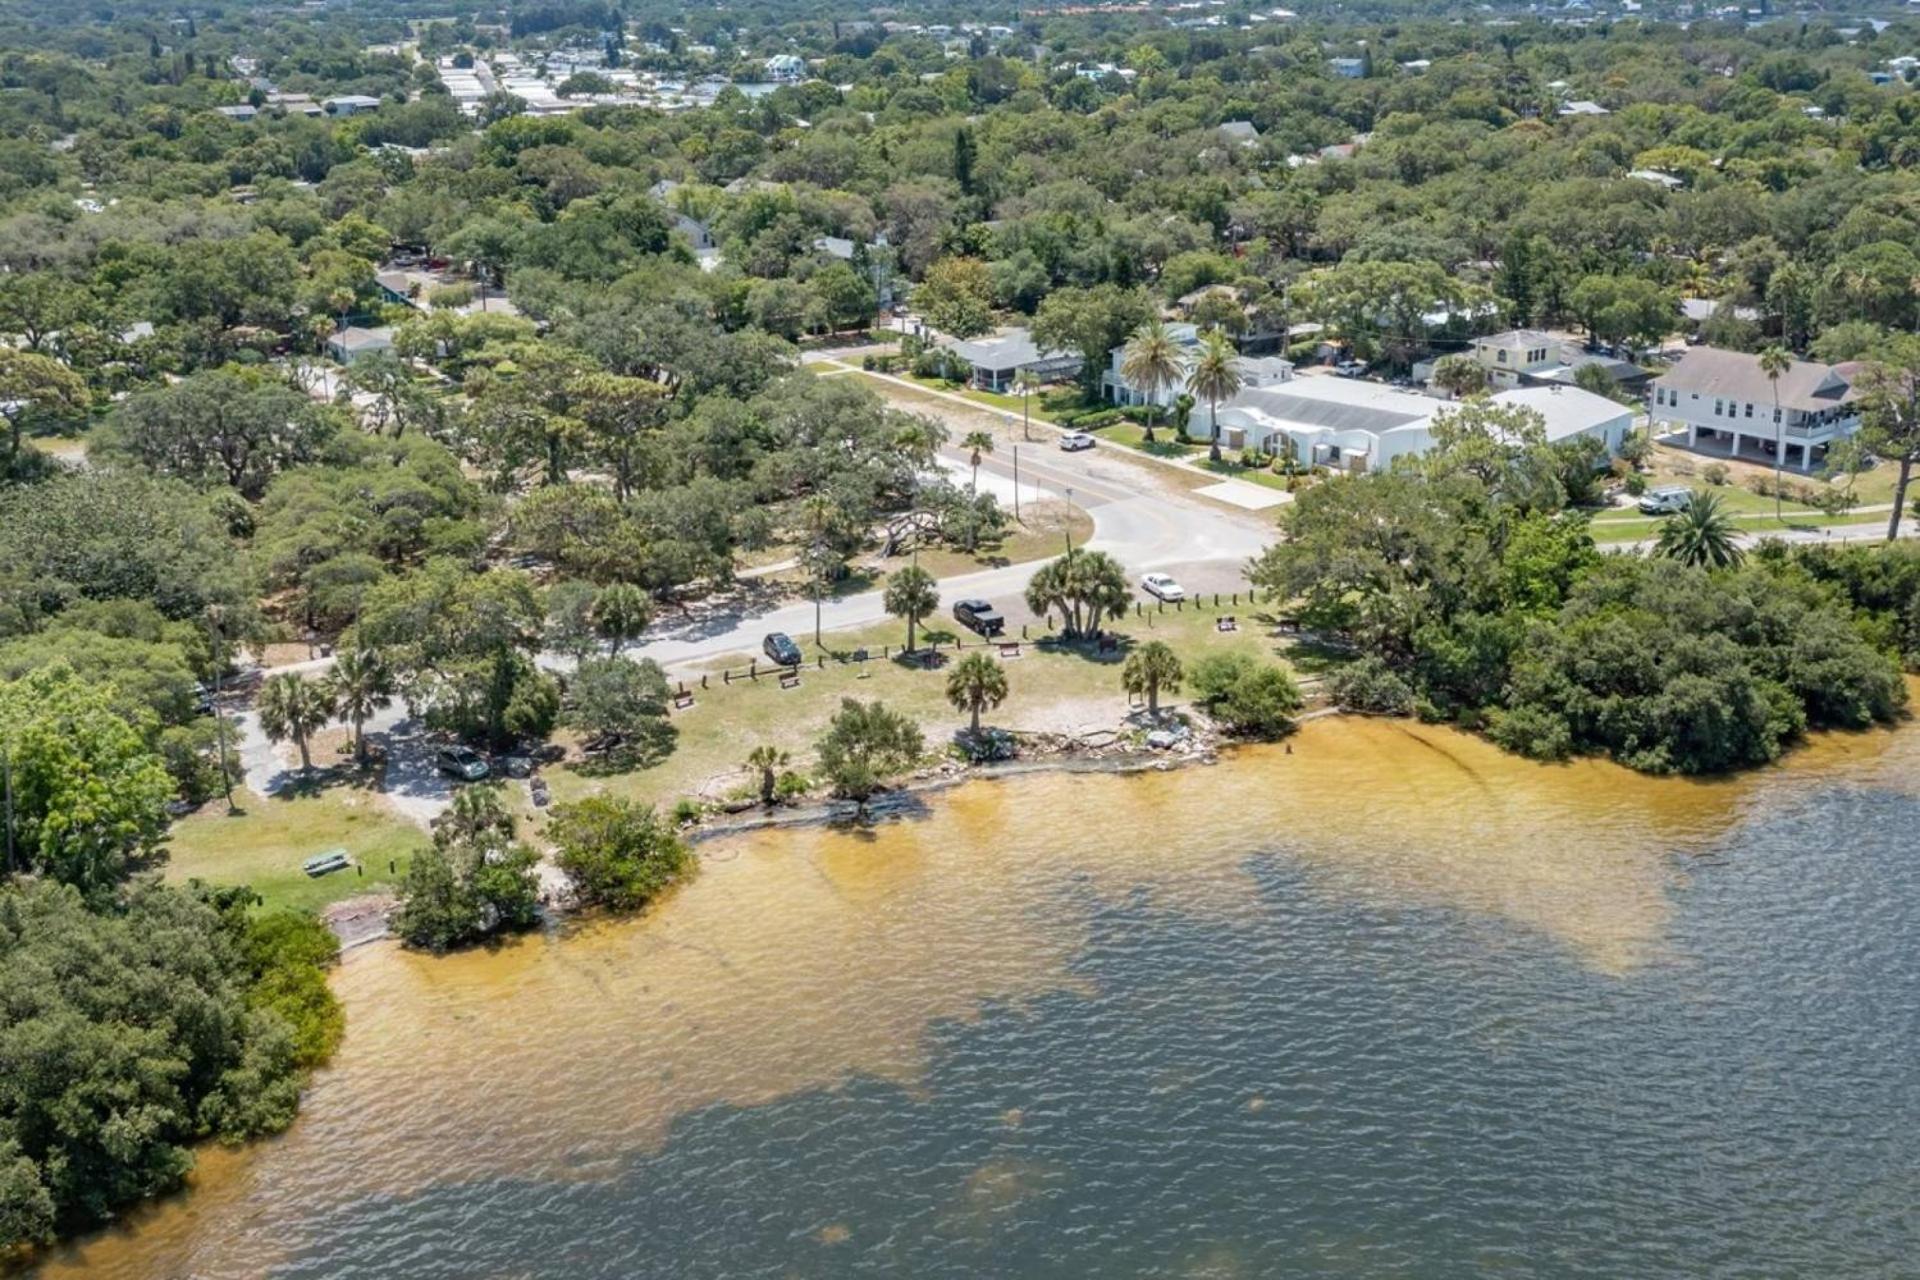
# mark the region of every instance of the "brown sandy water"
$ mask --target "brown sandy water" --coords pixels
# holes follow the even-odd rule
[[[1326,899],[1372,923],[1436,911],[1487,922],[1595,981],[1622,983],[1668,962],[1669,928],[1701,855],[1781,799],[1836,785],[1913,796],[1920,773],[1920,729],[1819,739],[1776,769],[1721,783],[1646,778],[1602,763],[1533,766],[1459,733],[1396,721],[1333,718],[1307,724],[1290,746],[1244,750],[1209,768],[1131,776],[1047,774],[968,785],[930,798],[924,814],[867,831],[802,828],[758,833],[706,846],[701,876],[639,920],[591,923],[438,960],[380,944],[353,953],[335,977],[350,1029],[334,1065],[318,1076],[291,1132],[241,1151],[206,1151],[192,1191],[132,1216],[124,1227],[58,1252],[38,1269],[45,1278],[302,1275],[437,1275],[432,1234],[375,1265],[341,1255],[326,1216],[377,1201],[394,1215],[423,1190],[533,1182],[564,1201],[570,1183],[617,1184],[632,1162],[671,1149],[678,1126],[717,1108],[733,1114],[863,1081],[927,1101],[934,1029],[1041,1018],[1041,1011],[1096,1000],[1102,980],[1082,966],[1106,910],[1139,907],[1214,935],[1269,928],[1273,897],[1260,884],[1262,859],[1278,859]],[[1009,1151],[978,1162],[931,1221],[931,1231],[1001,1220],[1053,1184],[1075,1163],[1056,1154]],[[1236,1098],[1234,1123],[1267,1123],[1290,1104],[1261,1095]],[[850,1247],[854,1229],[834,1218],[807,1225],[807,1248]],[[1036,1126],[1021,1107],[995,1106],[990,1126],[1010,1142]],[[1180,1091],[1197,1077],[1184,1065],[1156,1075],[1153,1088]],[[605,1275],[592,1252],[550,1274]],[[1196,1256],[1239,1257],[1234,1247],[1194,1245]],[[1356,931],[1344,923],[1322,950]]]

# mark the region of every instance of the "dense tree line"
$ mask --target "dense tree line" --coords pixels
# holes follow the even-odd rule
[[[1282,537],[1249,570],[1254,583],[1293,600],[1302,624],[1355,649],[1361,660],[1331,681],[1336,698],[1355,709],[1408,712],[1484,730],[1502,746],[1544,759],[1598,753],[1651,772],[1714,773],[1766,763],[1810,728],[1861,728],[1895,719],[1907,704],[1901,664],[1914,665],[1914,614],[1920,607],[1919,557],[1906,545],[1878,551],[1776,548],[1717,567],[1669,555],[1601,555],[1553,474],[1562,449],[1457,432],[1420,465],[1309,490],[1282,516]]]

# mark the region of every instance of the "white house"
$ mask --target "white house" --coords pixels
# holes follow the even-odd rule
[[[1473,355],[1488,372],[1490,381],[1497,387],[1512,387],[1520,385],[1522,373],[1544,369],[1558,363],[1559,345],[1548,333],[1532,330],[1511,330],[1474,339]]]
[[[1080,370],[1083,362],[1080,356],[1071,352],[1041,351],[1026,328],[1011,328],[987,337],[951,343],[946,349],[969,367],[968,381],[976,388],[999,392],[1009,390],[1018,372],[1028,371],[1044,382],[1052,382],[1075,376]]]
[[[1761,370],[1759,356],[1703,346],[1689,349],[1675,365],[1653,382],[1652,419],[1674,431],[1684,429],[1688,447],[1708,446],[1731,457],[1772,463],[1777,448],[1783,452],[1782,465],[1808,470],[1823,459],[1828,445],[1859,430],[1860,416],[1849,367],[1794,360],[1775,382]]]
[[[794,82],[803,79],[807,73],[807,65],[803,59],[795,54],[783,53],[768,57],[763,64],[764,71],[769,79],[779,82]]]
[[[1581,349],[1577,344],[1562,341],[1549,334],[1531,330],[1512,330],[1474,339],[1471,354],[1487,370],[1490,383],[1496,388],[1559,384],[1575,386],[1580,369],[1591,365],[1599,368],[1623,389],[1636,394],[1643,390],[1650,377],[1647,371],[1627,360]],[[1415,366],[1416,379],[1430,378],[1432,365]]]
[[[381,105],[380,98],[364,95],[342,95],[325,99],[322,105],[326,114],[330,116],[351,116],[376,111]]]
[[[1418,456],[1434,447],[1434,420],[1459,408],[1454,404],[1366,380],[1316,376],[1296,378],[1283,384],[1247,389],[1218,409],[1223,441],[1230,448],[1254,447],[1292,455],[1305,462],[1357,472],[1385,468],[1398,458]],[[1611,400],[1572,386],[1523,387],[1494,394],[1493,403],[1519,405],[1541,413],[1549,443],[1586,435],[1602,441],[1611,457],[1631,429],[1632,410]]]
[[[333,334],[327,341],[327,352],[341,364],[350,364],[362,357],[376,353],[392,351],[394,331],[390,328],[365,328],[350,326]]]
[[[1544,419],[1546,440],[1555,443],[1583,436],[1597,439],[1605,445],[1607,458],[1614,457],[1633,430],[1634,410],[1612,399],[1572,386],[1542,385],[1523,387],[1493,395],[1494,403],[1535,410]]]
[[[1117,405],[1144,405],[1150,403],[1169,408],[1184,391],[1200,341],[1198,326],[1188,323],[1172,323],[1165,326],[1169,335],[1180,348],[1178,380],[1150,397],[1126,378],[1123,370],[1126,348],[1122,346],[1111,349],[1108,369],[1102,373],[1101,386],[1103,398]],[[1294,364],[1280,357],[1240,357],[1236,365],[1243,389],[1285,382],[1293,376]]]

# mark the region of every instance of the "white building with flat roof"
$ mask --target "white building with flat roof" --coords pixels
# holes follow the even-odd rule
[[[1400,457],[1415,457],[1434,448],[1433,425],[1438,418],[1459,409],[1456,404],[1371,381],[1330,376],[1297,377],[1280,384],[1246,389],[1218,409],[1222,438],[1227,448],[1253,448],[1291,455],[1304,462],[1357,472],[1382,469]],[[1493,403],[1526,407],[1541,414],[1549,443],[1586,435],[1601,441],[1611,457],[1632,427],[1632,410],[1614,401],[1571,386],[1520,387],[1493,395]]]

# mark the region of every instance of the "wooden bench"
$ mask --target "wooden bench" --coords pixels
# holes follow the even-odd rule
[[[695,699],[691,693],[683,689],[674,695],[673,705],[675,709],[682,710],[689,709],[695,705]]]
[[[1216,631],[1224,633],[1237,632],[1237,620],[1232,616],[1227,616],[1219,619],[1216,624]]]
[[[797,670],[788,670],[781,674],[779,680],[780,688],[784,690],[798,688],[801,684],[801,676]]]
[[[1002,641],[998,646],[1000,658],[1004,660],[1018,659],[1022,657],[1022,646],[1020,641]]]
[[[1097,653],[1104,654],[1117,652],[1119,647],[1118,637],[1107,635],[1101,635],[1097,642]]]

